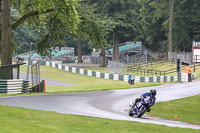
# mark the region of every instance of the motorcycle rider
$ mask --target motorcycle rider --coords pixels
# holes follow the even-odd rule
[[[134,84],[135,76],[134,76],[131,74],[129,74],[128,79],[128,83],[130,84]]]
[[[151,101],[150,107],[153,106],[154,106],[156,98],[155,96],[156,96],[157,91],[153,89],[151,90],[150,91],[150,92],[145,93],[140,96],[141,97],[136,99],[134,104],[133,107],[139,102],[145,98],[149,96],[150,97],[150,101]],[[150,112],[150,108],[148,108],[147,112]]]

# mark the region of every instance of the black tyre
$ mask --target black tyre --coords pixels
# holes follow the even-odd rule
[[[141,108],[137,116],[139,118],[146,112],[146,108],[142,108],[142,110]]]
[[[134,115],[132,109],[130,109],[129,112],[129,116],[133,116]]]

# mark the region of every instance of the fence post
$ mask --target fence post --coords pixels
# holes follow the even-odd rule
[[[180,72],[180,59],[177,59],[177,72]]]

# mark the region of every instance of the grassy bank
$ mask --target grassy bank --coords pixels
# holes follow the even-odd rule
[[[105,119],[83,116],[73,115],[61,114],[53,112],[41,111],[26,109],[13,107],[1,106],[0,104],[0,117],[1,117],[0,121],[1,125],[0,128],[0,132],[5,133],[162,133],[199,133],[200,131],[198,130],[178,128],[151,124],[137,123],[139,122],[122,121]]]
[[[151,124],[147,124],[135,122],[125,121],[121,121],[105,119],[83,116],[62,114],[46,111],[40,111],[28,109],[14,107],[4,106],[0,105],[0,132],[5,133],[142,133],[140,132],[147,133],[200,133],[200,130],[187,129],[171,127],[164,126]],[[61,87],[55,87],[47,86],[47,92],[59,93],[79,91],[84,91],[112,89],[122,89],[136,87],[142,87],[152,85],[160,85],[158,84],[145,84],[129,85],[125,82],[119,81],[108,80],[92,77],[67,72],[53,68],[42,66],[41,69],[41,76],[49,78],[72,83],[76,84],[75,86]],[[200,100],[200,95],[196,96],[187,98],[168,102],[156,103],[149,115],[170,119],[174,119],[174,116],[177,115],[179,121],[186,121],[192,123],[200,124],[200,116],[199,112],[200,104],[198,104],[199,98]],[[20,70],[26,71],[25,67]]]
[[[48,86],[48,83],[47,86],[47,92],[61,93],[68,92],[78,92],[97,91],[104,90],[121,89],[134,88],[143,87],[160,85],[160,83],[137,83],[134,85],[130,85],[126,82],[122,81],[118,81],[110,80],[83,75],[70,72],[68,72],[54,68],[45,66],[41,66],[40,68],[41,72],[41,76],[44,77],[57,80],[75,84],[74,86]],[[20,69],[25,72],[26,70],[26,66],[24,66]]]
[[[143,69],[150,69],[160,71],[166,71],[171,69],[175,69],[176,71],[177,64],[173,64],[170,62],[164,62],[166,63],[161,64],[163,63],[153,63],[152,67],[150,63],[148,64],[150,65],[141,67],[139,68]],[[87,67],[89,68],[85,68],[85,69],[97,71],[103,72],[107,72],[107,67]],[[200,78],[200,66],[196,66],[196,74],[197,78]],[[142,73],[132,73],[133,75],[140,76],[147,76],[147,74],[145,75]],[[175,72],[173,73],[167,74],[167,76],[177,76],[177,72]],[[129,74],[131,72],[127,72],[127,68],[125,68],[125,74]],[[184,73],[184,68],[180,71]],[[191,69],[192,71],[193,73],[193,68]]]
[[[200,95],[195,96],[182,99],[165,102],[156,103],[154,107],[153,107],[151,112],[147,114],[158,117],[165,118],[175,120],[175,115],[177,115],[177,120],[182,121],[183,121],[196,124],[200,124],[200,102],[199,104],[200,99]]]

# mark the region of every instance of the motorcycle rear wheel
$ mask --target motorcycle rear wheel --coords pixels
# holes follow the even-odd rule
[[[142,108],[139,112],[137,116],[139,118],[145,113],[147,109],[146,108]]]

